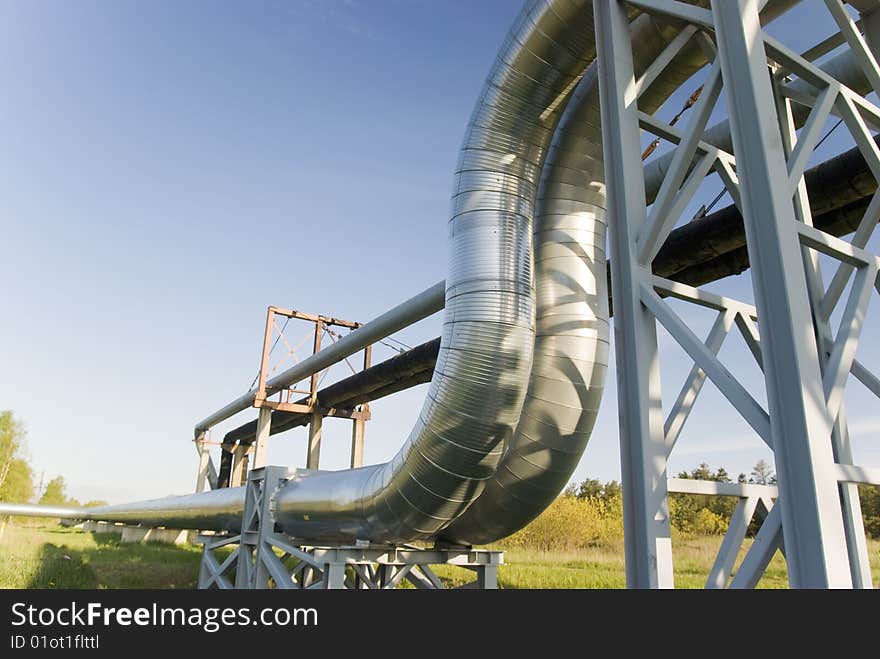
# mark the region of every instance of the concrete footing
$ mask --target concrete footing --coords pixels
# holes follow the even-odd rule
[[[95,522],[96,526],[94,530],[95,533],[112,534],[116,534],[121,535],[124,529],[124,526],[120,524],[116,524],[108,522]]]
[[[60,522],[61,526],[71,528],[82,528],[84,524],[82,521],[76,520],[65,519],[61,519]]]
[[[82,524],[83,532],[102,533],[112,533],[121,535],[121,542],[126,543],[158,542],[167,544],[182,545],[191,543],[191,532],[174,529],[156,528],[124,525],[105,522],[87,521]]]
[[[189,543],[189,532],[176,529],[153,528],[134,526],[125,526],[122,531],[121,542],[126,543],[157,542],[167,544],[181,545]]]

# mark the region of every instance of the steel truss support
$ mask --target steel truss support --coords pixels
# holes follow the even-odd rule
[[[323,547],[307,546],[284,534],[276,532],[271,509],[271,500],[274,493],[287,479],[288,471],[283,467],[272,466],[252,470],[248,477],[242,531],[240,535],[200,536],[199,540],[204,546],[198,588],[245,589],[394,589],[405,581],[419,589],[442,589],[446,587],[432,569],[432,565],[453,565],[474,572],[474,579],[457,588],[497,589],[497,569],[503,562],[503,552],[498,551],[449,548],[424,549],[415,547],[378,546],[374,545]]]
[[[653,318],[640,301],[640,287],[651,278],[650,268],[637,260],[636,235],[646,222],[644,187],[636,182],[642,174],[636,100],[627,92],[634,80],[628,22],[624,7],[616,1],[594,3],[595,27],[600,74],[600,94],[605,171],[608,188],[608,206],[615,319],[614,326],[617,366],[627,585],[634,588],[668,588],[673,586],[670,525],[666,487],[666,452],[663,432],[656,326]]]
[[[210,454],[206,432],[199,432],[194,440],[199,456],[199,463],[197,475],[195,493],[204,492],[206,484],[211,490],[217,488],[217,474],[216,469]]]
[[[759,19],[760,0],[711,0],[711,10],[672,0],[612,0],[595,4],[600,93],[612,263],[628,586],[633,587],[669,587],[673,585],[668,515],[666,461],[707,377],[774,452],[779,481],[778,506],[767,496],[742,496],[707,586],[725,586],[750,519],[756,513],[767,518],[730,587],[754,587],[776,549],[784,547],[792,587],[872,587],[856,483],[874,481],[874,471],[853,464],[842,394],[850,372],[877,395],[877,379],[854,358],[868,303],[878,284],[878,258],[864,250],[880,215],[880,193],[874,196],[850,243],[813,228],[803,173],[831,113],[841,116],[875,177],[880,179],[880,154],[870,130],[880,128],[880,109],[763,32]],[[744,218],[756,307],[653,276],[650,263],[704,180],[713,171],[719,175]],[[685,130],[639,111],[639,97],[674,56],[659,59],[643,72],[634,71],[626,5],[680,21],[686,26],[669,49],[697,42],[709,59],[702,95]],[[664,424],[656,333],[659,321],[695,363]],[[732,327],[736,327],[764,373],[768,404],[765,410],[716,357]],[[676,144],[653,204],[646,205],[639,129]],[[871,86],[880,89],[880,69],[872,51],[839,0],[825,0],[830,14]],[[661,295],[674,297],[716,310],[717,319],[705,341],[699,339]],[[732,154],[703,141],[708,118],[722,92],[726,98],[734,147]],[[779,77],[783,74],[800,77],[814,92],[792,95]],[[833,278],[825,284],[819,266],[819,253],[837,262]],[[796,130],[791,103],[808,106],[809,115],[800,131]],[[851,281],[836,333],[830,319]]]
[[[734,496],[738,498],[728,529],[724,537],[706,583],[706,589],[741,588],[751,588],[756,585],[776,551],[784,551],[781,528],[778,522],[778,512],[771,517],[778,494],[777,488],[773,486],[693,480],[673,478],[668,480],[668,492],[720,496]],[[756,516],[763,522],[757,535],[739,567],[734,574],[736,558],[743,546],[750,523]]]

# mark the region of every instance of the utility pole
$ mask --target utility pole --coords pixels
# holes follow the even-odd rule
[[[40,498],[42,494],[45,470],[41,470],[41,473],[38,485],[35,492],[34,499],[34,503],[39,503]]]

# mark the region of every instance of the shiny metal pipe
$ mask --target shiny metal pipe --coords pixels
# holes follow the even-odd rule
[[[535,222],[535,271],[538,327],[532,373],[525,403],[516,431],[498,469],[477,501],[440,533],[443,540],[456,543],[489,543],[511,534],[539,515],[560,494],[577,466],[596,422],[609,357],[610,335],[605,245],[605,187],[596,65],[591,65],[575,90],[559,124],[543,170]],[[640,98],[640,107],[653,112],[679,85],[706,64],[702,50],[696,44],[683,50],[659,80]],[[637,74],[645,69],[678,33],[678,28],[661,23],[648,15],[640,15],[632,21],[633,42],[641,45],[633,60]]]
[[[495,474],[487,482],[483,493],[468,509],[441,532],[441,540],[452,543],[474,544],[491,542],[513,533],[540,514],[566,485],[578,463],[592,431],[604,387],[610,340],[605,248],[605,204],[598,111],[589,101],[595,86],[595,67],[591,67],[579,84],[565,112],[544,165],[537,206],[534,237],[537,322],[534,357],[526,398],[516,430]]]
[[[245,487],[223,488],[207,492],[180,496],[174,496],[132,503],[92,508],[82,511],[86,519],[133,524],[152,527],[162,526],[168,528],[225,531],[236,532],[240,530],[244,510],[245,494]]]
[[[444,282],[438,282],[422,292],[358,328],[324,349],[267,381],[267,390],[277,390],[298,382],[378,341],[443,309],[445,290]],[[257,389],[252,389],[198,423],[195,428],[196,435],[249,407],[253,404]]]
[[[389,463],[339,472],[297,472],[274,496],[274,513],[283,530],[301,539],[326,542],[364,540],[394,543],[429,537],[467,543],[486,542],[516,530],[540,512],[561,490],[578,460],[595,419],[607,357],[607,298],[600,293],[604,284],[604,194],[597,96],[588,66],[595,57],[590,1],[547,0],[527,3],[508,36],[469,123],[457,171],[450,231],[452,251],[445,293],[447,311],[436,370],[419,420],[400,452]],[[226,498],[215,492],[94,511],[115,521],[147,521],[168,526],[211,528],[219,524],[234,525],[244,498],[228,489]],[[704,63],[697,49],[686,49],[673,67],[647,92],[640,104],[657,106]],[[641,15],[632,24],[638,35],[637,66],[645,67],[674,33],[674,28]],[[534,240],[534,288],[532,278],[532,223],[538,201]],[[781,11],[791,2],[769,2],[770,11]],[[577,85],[576,102],[568,102]],[[555,128],[564,110],[566,118]]]
[[[74,507],[60,506],[53,506],[32,504],[16,503],[6,503],[4,502],[0,504],[0,517],[7,516],[45,517],[49,518],[68,519],[82,519],[86,518],[86,509]]]
[[[449,227],[452,246],[446,289],[446,317],[434,376],[418,423],[398,455],[388,463],[338,472],[298,473],[275,494],[275,517],[289,534],[314,541],[403,541],[432,537],[478,498],[486,481],[494,476],[497,464],[521,416],[535,345],[532,268],[532,221],[538,185],[554,129],[573,88],[595,54],[590,2],[529,2],[509,34],[470,121],[459,161]],[[93,511],[102,519],[167,525],[217,525],[207,495],[195,495]],[[540,264],[549,269],[553,260],[552,233],[567,232],[566,224],[546,220]],[[253,401],[249,394],[199,425],[205,427]],[[595,315],[582,298],[568,308],[569,316]],[[549,316],[558,311],[552,294],[543,294]],[[554,352],[552,331],[540,340],[542,348]],[[591,237],[591,248],[603,242],[598,235]],[[233,516],[242,500],[237,496]]]
[[[322,541],[366,540],[396,542],[433,537],[477,498],[492,475],[519,419],[531,369],[535,331],[532,272],[532,218],[541,170],[554,129],[572,89],[594,55],[591,2],[582,0],[569,2],[529,2],[521,12],[503,46],[472,115],[459,158],[449,224],[451,247],[449,274],[446,281],[446,313],[437,364],[424,407],[415,428],[397,456],[388,463],[353,470],[296,476],[275,495],[275,515],[278,522],[291,535]]]
[[[519,419],[531,369],[535,330],[532,272],[532,224],[535,197],[545,155],[565,102],[595,53],[589,0],[528,2],[508,36],[471,118],[457,168],[449,227],[451,246],[449,271],[445,289],[446,312],[436,368],[418,423],[397,455],[388,463],[338,472],[298,472],[274,496],[274,512],[279,525],[292,535],[314,541],[353,541],[399,542],[431,537],[469,506],[481,492],[485,481],[491,477]],[[187,523],[187,509],[195,508],[215,492],[95,511],[103,519],[150,522],[154,509],[164,525],[205,523],[205,514]],[[199,424],[200,430],[251,404],[251,392]],[[289,371],[270,382],[281,386],[307,374],[305,362],[292,377]],[[344,356],[340,348],[329,363]],[[366,326],[349,335],[363,334]]]
[[[520,423],[495,475],[489,480],[481,497],[441,533],[442,540],[471,544],[493,542],[514,532],[539,515],[563,490],[580,460],[596,420],[608,362],[609,334],[605,244],[605,201],[604,172],[596,68],[593,64],[580,81],[557,129],[543,172],[537,206],[535,239],[538,331],[530,384]],[[652,114],[687,80],[706,64],[705,52],[694,41],[680,51],[660,77],[639,98],[639,108]],[[632,58],[636,75],[642,74],[679,33],[680,28],[644,13],[631,20],[632,42],[639,45]],[[769,22],[795,4],[788,0],[769,2],[761,16],[763,24]]]

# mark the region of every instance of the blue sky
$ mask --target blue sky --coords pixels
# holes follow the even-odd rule
[[[257,368],[266,306],[272,304],[365,321],[445,276],[448,198],[458,147],[482,81],[520,4],[512,0],[472,2],[391,1],[175,2],[0,0],[0,274],[5,298],[0,313],[0,409],[12,409],[29,429],[30,456],[38,474],[64,475],[74,497],[120,501],[191,491],[197,464],[191,433],[194,423],[247,389]],[[702,459],[736,473],[769,456],[709,386],[701,415],[694,415],[695,441],[676,450],[673,469],[696,466]],[[366,442],[366,462],[383,461],[395,453],[419,412],[424,386],[374,404]],[[599,424],[575,477],[619,478],[613,371]],[[322,467],[346,466],[350,426],[343,421],[327,421]],[[303,431],[273,438],[270,461],[301,465],[305,453]],[[440,315],[397,335],[411,345],[438,335]],[[678,363],[670,346],[669,402],[689,365]],[[860,423],[875,436],[880,426],[869,414]],[[250,411],[215,432],[252,418]],[[392,354],[377,348],[376,360]]]

